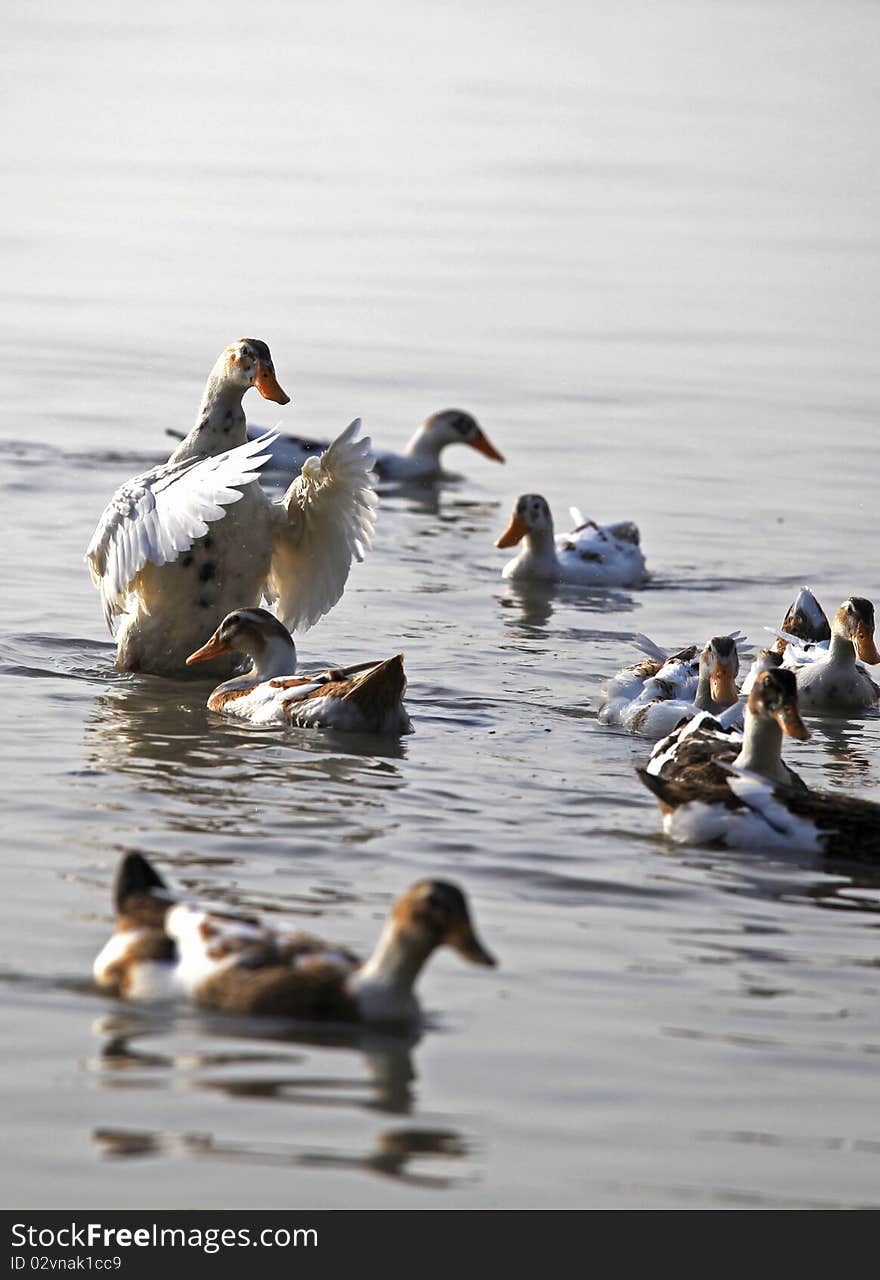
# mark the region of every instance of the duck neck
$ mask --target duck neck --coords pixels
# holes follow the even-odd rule
[[[552,576],[557,572],[559,565],[552,525],[541,525],[530,530],[524,537],[520,561],[528,564],[533,571],[542,576]]]
[[[215,694],[250,688],[265,681],[295,674],[297,663],[297,653],[292,637],[273,636],[267,640],[265,648],[258,654],[249,653],[251,667],[242,675],[235,677],[221,685],[213,692]]]
[[[389,998],[405,1002],[411,997],[415,983],[423,966],[434,948],[434,944],[429,938],[420,938],[401,930],[393,920],[388,920],[371,956],[354,976],[351,985],[356,994],[367,989],[386,992]]]
[[[293,638],[274,635],[267,639],[265,648],[258,654],[251,654],[252,665],[248,674],[250,678],[261,681],[294,674],[297,666],[297,654]]]
[[[695,706],[700,710],[711,711],[715,709],[712,696],[710,675],[708,670],[701,664],[699,671],[698,684],[696,693],[694,699]]]
[[[227,375],[224,362],[218,362],[210,374],[203,395],[194,427],[174,452],[170,461],[178,462],[197,457],[214,456],[246,443],[246,419],[242,404],[243,395],[248,388],[231,381]]]
[[[828,660],[838,666],[854,666],[856,659],[855,649],[851,639],[833,629],[828,652]]]
[[[447,441],[438,439],[436,432],[432,430],[428,423],[424,423],[415,432],[404,449],[405,456],[414,457],[439,463],[440,454]]]
[[[777,781],[788,781],[788,776],[781,759],[782,737],[782,730],[776,721],[768,716],[759,716],[752,713],[746,708],[743,743],[740,753],[732,763],[738,767]]]

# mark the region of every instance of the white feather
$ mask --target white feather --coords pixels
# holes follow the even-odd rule
[[[307,630],[341,598],[353,559],[361,560],[371,545],[378,503],[371,476],[372,462],[369,438],[355,439],[361,424],[358,418],[348,426],[320,457],[307,459],[300,474],[283,497],[276,529],[267,593],[276,601],[279,617],[290,630]]]
[[[242,499],[242,487],[252,483],[268,457],[267,449],[275,437],[270,433],[224,453],[200,459],[164,464],[129,480],[117,490],[98,523],[85,556],[94,583],[99,587],[108,628],[114,633],[118,618],[125,611],[127,594],[135,577],[149,561],[160,566],[176,559],[207,532],[209,524],[223,518],[226,507]]]

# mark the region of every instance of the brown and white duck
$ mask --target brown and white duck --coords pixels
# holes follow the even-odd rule
[[[279,502],[272,502],[256,481],[271,439],[248,441],[242,398],[252,385],[265,397],[283,405],[289,399],[278,384],[269,348],[261,340],[248,338],[232,343],[220,356],[209,377],[194,428],[164,464],[131,479],[116,492],[98,524],[85,556],[94,582],[100,590],[107,624],[117,640],[117,667],[121,670],[178,677],[187,674],[186,658],[233,607],[257,607],[263,598],[274,603],[289,629],[307,629],[336,603],[343,592],[353,558],[362,558],[371,541],[377,503],[370,474],[369,439],[356,439],[360,424],[356,419],[319,457],[311,458]],[[231,663],[221,660],[214,669],[218,675],[231,672]]]
[[[646,768],[637,771],[641,780],[657,797],[663,816],[664,831],[675,841],[685,843],[718,843],[737,848],[795,849],[853,860],[880,858],[880,805],[863,799],[810,790],[781,759],[782,733],[803,740],[811,736],[799,714],[796,678],[792,672],[782,667],[767,669],[756,678],[747,702],[744,733],[724,728],[705,712],[656,745]]]
[[[407,685],[402,655],[324,671],[306,676],[296,676],[297,656],[295,644],[287,628],[265,609],[241,609],[230,612],[207,642],[186,658],[188,666],[227,654],[244,654],[252,661],[249,671],[218,686],[207,699],[209,710],[257,725],[294,725],[306,728],[325,728],[366,733],[397,734],[410,733],[412,726],[402,702]]]
[[[739,698],[736,682],[739,666],[738,642],[740,633],[712,637],[701,650],[695,645],[668,655],[643,636],[635,637],[637,645],[650,653],[645,659],[618,672],[606,687],[598,715],[600,724],[619,727],[641,736],[657,739],[669,734],[682,722],[704,710],[716,715],[737,704]]]
[[[92,965],[96,984],[120,997],[143,1001],[192,1000],[202,1006],[230,1013],[340,1022],[405,1023],[418,1019],[420,1009],[414,988],[425,963],[437,948],[446,944],[470,963],[491,967],[497,963],[477,937],[463,892],[454,884],[434,879],[418,881],[397,899],[369,959],[362,963],[349,949],[300,932],[284,933],[261,925],[257,918],[213,911],[177,899],[149,862],[138,853],[129,853],[121,861],[114,884],[115,931]]]

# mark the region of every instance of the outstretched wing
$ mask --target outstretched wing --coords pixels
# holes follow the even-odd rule
[[[256,479],[260,467],[267,461],[273,436],[263,436],[219,455],[172,464],[167,463],[139,475],[120,487],[103,513],[85,555],[92,579],[101,593],[105,619],[112,634],[132,581],[148,561],[160,565],[174,560],[207,532],[209,524],[222,518],[226,507],[241,499],[241,488]]]
[[[362,560],[371,543],[378,503],[371,476],[372,460],[369,438],[355,439],[362,423],[356,418],[319,457],[310,457],[282,500],[283,511],[277,526],[269,580],[269,593],[277,602],[279,617],[291,631],[308,629],[340,599],[354,558]]]

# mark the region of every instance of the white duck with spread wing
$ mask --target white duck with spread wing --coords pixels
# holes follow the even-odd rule
[[[519,554],[505,565],[501,576],[515,582],[555,582],[590,587],[636,586],[645,581],[647,574],[645,560],[640,547],[640,536],[637,526],[629,520],[603,526],[584,518],[578,510],[572,509],[576,527],[567,534],[555,536],[553,520],[548,503],[539,494],[524,494],[517,499],[508,526],[496,541],[496,547],[507,548],[522,544]]]
[[[361,559],[370,545],[378,503],[372,483],[369,439],[357,437],[361,422],[357,419],[318,457],[310,458],[279,502],[272,502],[256,480],[272,439],[247,440],[242,398],[252,385],[265,397],[283,404],[289,399],[278,384],[268,347],[258,339],[241,339],[222,352],[208,380],[195,427],[165,463],[130,480],[117,491],[97,525],[85,558],[101,594],[106,622],[117,641],[117,668],[174,677],[187,674],[186,659],[233,608],[259,606],[262,599],[275,603],[287,628],[305,630],[333,606],[344,590],[353,558]],[[232,671],[232,660],[221,658],[212,669],[218,676]]]

